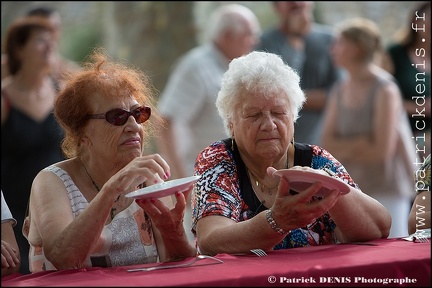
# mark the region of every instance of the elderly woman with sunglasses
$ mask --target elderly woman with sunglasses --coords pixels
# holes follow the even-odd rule
[[[149,120],[154,102],[150,83],[143,73],[119,63],[110,62],[103,50],[97,49],[92,56],[93,62],[87,63],[85,69],[72,75],[56,100],[54,113],[66,134],[61,148],[68,159],[45,168],[34,178],[29,204],[29,213],[23,231],[30,244],[30,272],[99,266],[104,267],[179,260],[196,254],[196,249],[189,243],[182,223],[186,201],[183,193],[177,193],[174,202],[171,197],[158,199],[135,200],[124,195],[145,186],[149,186],[170,177],[170,167],[158,154],[143,155],[143,146],[148,135],[156,126],[155,121],[159,119],[154,112]]]
[[[194,189],[193,206],[193,230],[196,234],[200,252],[206,254],[229,253],[245,253],[254,248],[269,250],[285,249],[313,245],[334,244],[340,242],[363,241],[388,237],[391,221],[389,213],[379,202],[362,192],[340,162],[324,149],[316,145],[294,142],[294,124],[305,97],[299,85],[300,78],[293,69],[284,63],[280,56],[270,53],[256,51],[230,61],[229,68],[223,77],[221,89],[216,100],[216,105],[224,121],[225,131],[230,137],[214,143],[207,147],[198,155],[195,165],[195,173],[201,175]],[[276,170],[287,169],[291,171],[304,170],[310,172],[313,185],[301,187],[293,185],[293,181],[288,182],[286,178],[277,176]],[[330,178],[328,173],[346,183],[336,189],[328,189],[329,193],[323,197],[316,194]]]

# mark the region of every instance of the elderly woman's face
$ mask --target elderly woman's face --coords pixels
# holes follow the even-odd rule
[[[240,150],[249,157],[259,157],[267,159],[271,159],[284,156],[293,134],[293,120],[288,99],[280,95],[274,95],[273,97],[267,98],[259,94],[247,94],[240,97],[238,103],[235,108],[235,112],[231,126],[233,136]]]
[[[109,123],[104,119],[90,119],[86,128],[86,135],[89,142],[89,151],[96,154],[100,157],[105,158],[106,163],[112,163],[121,167],[125,165],[135,158],[142,155],[142,148],[144,133],[142,125],[137,123],[134,117],[129,116],[125,124],[118,126]],[[100,95],[95,95],[93,103],[93,114],[104,114],[113,109],[119,108],[130,112],[141,105],[133,98],[131,97],[120,98],[109,100]]]

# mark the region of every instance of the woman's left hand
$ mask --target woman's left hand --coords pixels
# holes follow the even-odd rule
[[[151,219],[153,224],[161,233],[163,236],[167,233],[175,235],[180,236],[185,233],[183,225],[183,221],[185,212],[186,203],[186,199],[184,193],[189,196],[190,190],[194,187],[192,186],[185,192],[178,192],[175,194],[176,198],[176,203],[174,208],[170,209],[164,202],[159,199],[155,198],[147,199],[137,199],[136,201],[139,206],[144,209]]]
[[[277,222],[279,227],[286,231],[302,227],[314,222],[314,221],[332,208],[340,197],[340,190],[333,190],[326,196],[318,201],[310,201],[312,199],[322,186],[322,184],[318,181],[313,184],[309,187],[292,196],[289,192],[290,188],[289,181],[284,177],[282,177],[275,200],[271,208],[274,220]],[[300,170],[306,170],[318,174],[329,175],[324,170],[316,170],[309,167],[304,167],[296,166],[289,169]],[[272,167],[268,167],[267,172],[269,176],[274,176],[274,174],[277,170]]]
[[[172,205],[165,205],[164,200],[169,198],[156,199],[154,198],[144,200],[138,199],[134,201],[147,213],[151,220],[153,228],[156,230],[155,237],[158,247],[158,251],[161,262],[174,261],[181,260],[187,257],[193,257],[196,253],[196,249],[188,240],[183,222],[184,218],[186,203],[186,198],[190,193],[194,186],[192,183],[188,190],[184,192],[178,192],[175,194],[176,200],[175,206],[171,209]]]

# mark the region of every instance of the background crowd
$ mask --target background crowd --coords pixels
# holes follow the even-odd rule
[[[103,235],[106,228],[116,235],[110,225],[121,210],[130,214],[117,217],[117,221],[137,221],[138,225],[154,226],[154,231],[135,231],[142,237],[154,240],[145,243],[144,256],[129,259],[124,263],[167,261],[193,255],[194,235],[205,253],[243,252],[242,237],[251,237],[246,223],[233,230],[229,218],[219,223],[210,217],[215,210],[205,195],[188,193],[171,203],[142,203],[124,200],[123,194],[159,181],[215,171],[221,172],[220,167],[201,155],[221,147],[208,145],[228,137],[227,148],[239,149],[246,166],[249,182],[262,183],[248,192],[269,194],[254,200],[262,205],[239,216],[221,208],[220,214],[239,222],[245,221],[252,226],[282,223],[282,228],[272,225],[263,235],[277,231],[281,236],[257,243],[267,249],[272,247],[287,248],[343,241],[356,241],[385,237],[400,237],[408,235],[408,216],[416,194],[414,174],[430,151],[430,91],[430,2],[401,2],[408,8],[393,25],[383,25],[380,17],[373,13],[359,12],[355,21],[326,23],[325,6],[318,2],[238,2],[216,6],[184,2],[174,9],[170,5],[146,2],[100,6],[105,21],[82,43],[73,32],[64,33],[64,19],[70,18],[71,10],[36,1],[27,3],[6,16],[5,12],[15,4],[2,2],[2,122],[2,228],[4,199],[10,209],[8,231],[14,231],[18,245],[8,245],[9,257],[1,269],[18,262],[21,274],[57,267],[66,268],[83,265],[116,265],[115,256],[101,249],[103,257],[95,258],[92,246],[103,247],[104,236],[84,232],[97,231]],[[298,165],[289,147],[301,147],[302,143],[313,144],[314,162],[309,166],[318,169],[328,165],[352,186],[350,195],[359,205],[351,218],[343,219],[340,211],[346,211],[345,198],[335,194],[323,204],[329,212],[317,214],[294,223],[282,221],[292,210],[281,211],[273,196],[278,193],[274,181],[265,170],[264,163],[281,169]],[[232,60],[248,53],[250,58],[241,58],[249,72],[266,65],[274,69],[295,69],[286,76],[299,81],[288,82],[298,88],[297,100],[286,99],[291,112],[281,111],[289,118],[272,120],[280,123],[284,142],[280,151],[270,157],[265,151],[249,151],[248,141],[255,130],[234,116],[233,107],[261,104],[259,122],[264,128],[280,103],[274,99],[265,104],[261,99],[266,93],[225,106],[216,97],[234,97],[237,68],[229,66]],[[58,211],[55,189],[66,189],[63,206],[81,207],[72,215],[41,229],[45,219],[54,219]],[[131,27],[124,18],[131,9],[160,16],[157,21]],[[362,235],[343,231],[365,213],[372,216],[368,232]],[[114,142],[117,134],[119,141],[139,142],[132,154],[93,144]],[[99,54],[91,54],[97,60],[90,66],[88,58],[96,46],[103,46],[113,58],[130,63],[131,68],[117,66]],[[424,97],[414,103],[424,109],[426,127],[420,128],[412,117],[413,101],[409,95],[417,94]],[[108,83],[96,64],[108,62],[108,71],[119,71],[123,81]],[[81,90],[80,81],[99,87],[103,98],[84,100],[90,90]],[[131,40],[129,45],[115,47],[113,39],[137,34],[146,46]],[[232,240],[234,231],[241,231],[236,251],[224,250],[226,238]],[[133,68],[143,69],[149,81],[144,88],[137,81]],[[101,217],[100,225],[81,227],[84,217]],[[117,195],[111,185],[118,179],[128,182],[124,191]],[[272,87],[257,83],[256,90],[291,91],[283,85]],[[426,33],[406,33],[412,22],[425,29]],[[76,233],[86,237],[87,246],[75,246]],[[120,94],[123,88],[144,92],[129,96]],[[203,194],[208,181],[202,178],[196,186]],[[138,173],[146,175],[139,183],[127,180]],[[420,92],[412,80],[420,76],[423,86]],[[409,74],[401,73],[410,62],[416,64]],[[182,242],[182,254],[174,250],[173,242]],[[301,242],[293,231],[303,231],[306,240]],[[51,192],[43,183],[59,181]],[[35,216],[21,230],[30,210]],[[164,224],[157,216],[160,212],[171,220]],[[281,80],[264,74],[264,78],[275,83]],[[98,134],[97,124],[111,137]],[[69,175],[78,180],[70,189]],[[146,125],[150,116],[161,121]],[[34,253],[29,266],[28,255],[30,246]],[[167,236],[172,229],[180,232],[175,237]],[[415,143],[426,148],[416,153]],[[245,205],[239,197],[238,202],[225,205]],[[81,43],[75,54],[69,49]],[[117,99],[110,93],[114,89],[119,91]],[[103,194],[113,201],[109,203],[101,199]],[[132,244],[140,252],[140,244],[134,240]],[[391,228],[385,209],[393,219]],[[364,2],[365,12],[373,2]],[[157,92],[154,96],[149,92],[154,85]],[[87,107],[81,111],[71,109],[78,106]],[[266,51],[280,56],[280,63],[273,56]],[[299,201],[286,207],[306,204]],[[264,160],[257,164],[248,158]],[[228,227],[221,234],[217,227]],[[375,214],[364,212],[374,207]],[[67,246],[71,255],[62,253]],[[48,241],[42,249],[41,239]],[[257,64],[268,57],[268,63]],[[87,200],[75,202],[78,196]],[[106,171],[97,170],[103,164]],[[326,225],[326,233],[319,230]],[[67,120],[72,116],[76,123]]]

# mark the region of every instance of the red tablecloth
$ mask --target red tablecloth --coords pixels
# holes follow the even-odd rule
[[[225,263],[214,265],[206,265],[208,260],[197,261],[192,267],[168,269],[146,272],[126,272],[127,269],[155,265],[151,264],[123,267],[97,268],[41,272],[28,275],[12,275],[2,278],[1,286],[87,286],[153,286],[257,286],[284,287],[313,286],[317,287],[328,286],[334,287],[361,286],[378,286],[393,287],[410,286],[431,287],[431,243],[413,243],[398,239],[382,239],[370,242],[379,244],[375,246],[344,244],[290,249],[269,252],[267,257],[259,257],[250,255],[244,256],[237,256],[225,254],[216,255]],[[186,262],[191,259],[187,260],[178,263]]]

